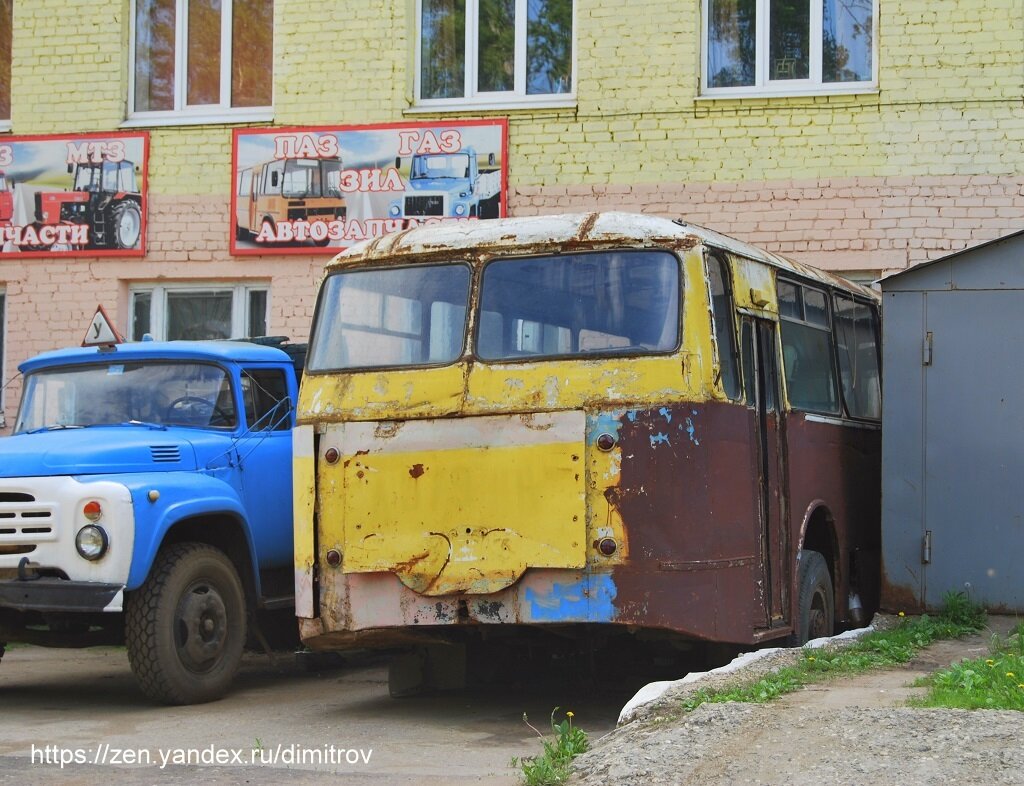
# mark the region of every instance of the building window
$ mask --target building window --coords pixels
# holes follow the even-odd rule
[[[226,284],[179,285],[139,285],[131,287],[131,320],[128,331],[129,340],[138,341],[148,334],[156,340],[190,340],[239,338],[266,335],[268,322],[269,288],[265,285]]]
[[[149,121],[162,117],[197,120],[219,116],[265,116],[272,104],[273,27],[273,0],[132,0],[132,67],[130,115],[142,115]]]
[[[419,33],[417,55],[417,96],[421,103],[451,103],[463,107],[467,105],[541,104],[567,101],[573,94],[573,0],[418,0]]]
[[[12,51],[13,0],[0,0],[0,128],[4,129],[9,128],[11,115],[11,75]]]
[[[875,0],[704,0],[705,49],[704,54],[705,93],[785,93],[860,89],[873,84]]]

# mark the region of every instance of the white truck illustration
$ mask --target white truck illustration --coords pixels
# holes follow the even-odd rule
[[[390,202],[389,211],[390,218],[495,218],[499,216],[500,196],[502,182],[500,169],[495,169],[495,157],[492,152],[487,158],[488,169],[480,170],[479,157],[474,148],[468,147],[457,153],[420,153],[413,156],[410,163],[410,172],[403,198]],[[402,158],[396,159],[396,168],[401,168]]]

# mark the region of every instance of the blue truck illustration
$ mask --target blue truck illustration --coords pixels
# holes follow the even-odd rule
[[[389,217],[394,218],[408,218],[422,220],[433,218],[497,218],[500,212],[501,171],[495,168],[495,157],[493,153],[487,156],[488,169],[481,171],[478,152],[472,146],[455,153],[417,153],[409,163],[409,176],[403,196],[389,204]],[[400,156],[396,161],[396,168],[401,168],[402,160]]]
[[[22,363],[23,393],[12,436],[0,440],[0,657],[4,641],[63,647],[125,642],[132,670],[145,694],[161,703],[184,704],[216,700],[231,686],[246,640],[266,642],[260,624],[278,615],[293,625],[291,435],[302,351],[290,354],[272,346],[230,341],[143,342],[98,349],[94,347],[49,352]]]

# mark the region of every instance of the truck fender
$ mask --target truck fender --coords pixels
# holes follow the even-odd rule
[[[133,491],[136,514],[136,533],[134,550],[126,590],[131,591],[139,588],[148,576],[157,554],[170,535],[191,523],[200,526],[200,532],[187,539],[205,541],[217,546],[222,539],[211,532],[212,538],[205,540],[201,531],[202,521],[213,519],[231,520],[244,539],[244,547],[232,541],[236,551],[246,555],[248,564],[237,566],[244,581],[247,576],[252,579],[252,588],[258,598],[260,590],[255,548],[245,510],[236,494],[224,484],[217,483],[218,489],[211,489],[207,483],[196,484],[197,477],[192,476],[189,486],[168,487],[166,480],[160,483],[161,497],[155,502],[150,501],[147,491]],[[197,484],[208,488],[197,488]]]

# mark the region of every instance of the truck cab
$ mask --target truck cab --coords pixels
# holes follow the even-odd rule
[[[109,349],[83,348],[46,353],[23,363],[24,387],[13,435],[0,441],[0,641],[63,647],[125,642],[132,668],[147,696],[169,704],[195,703],[220,697],[229,686],[259,612],[292,607],[291,440],[298,378],[292,358],[279,348],[232,341],[182,342],[121,344]]]
[[[392,201],[389,207],[389,215],[392,219],[401,217],[422,220],[446,218],[493,218],[498,217],[501,181],[501,171],[494,170],[495,158],[493,154],[488,155],[488,171],[481,170],[477,151],[470,146],[458,152],[440,153],[416,153],[410,160],[409,179],[402,199]],[[401,168],[401,158],[396,158],[396,168]]]

